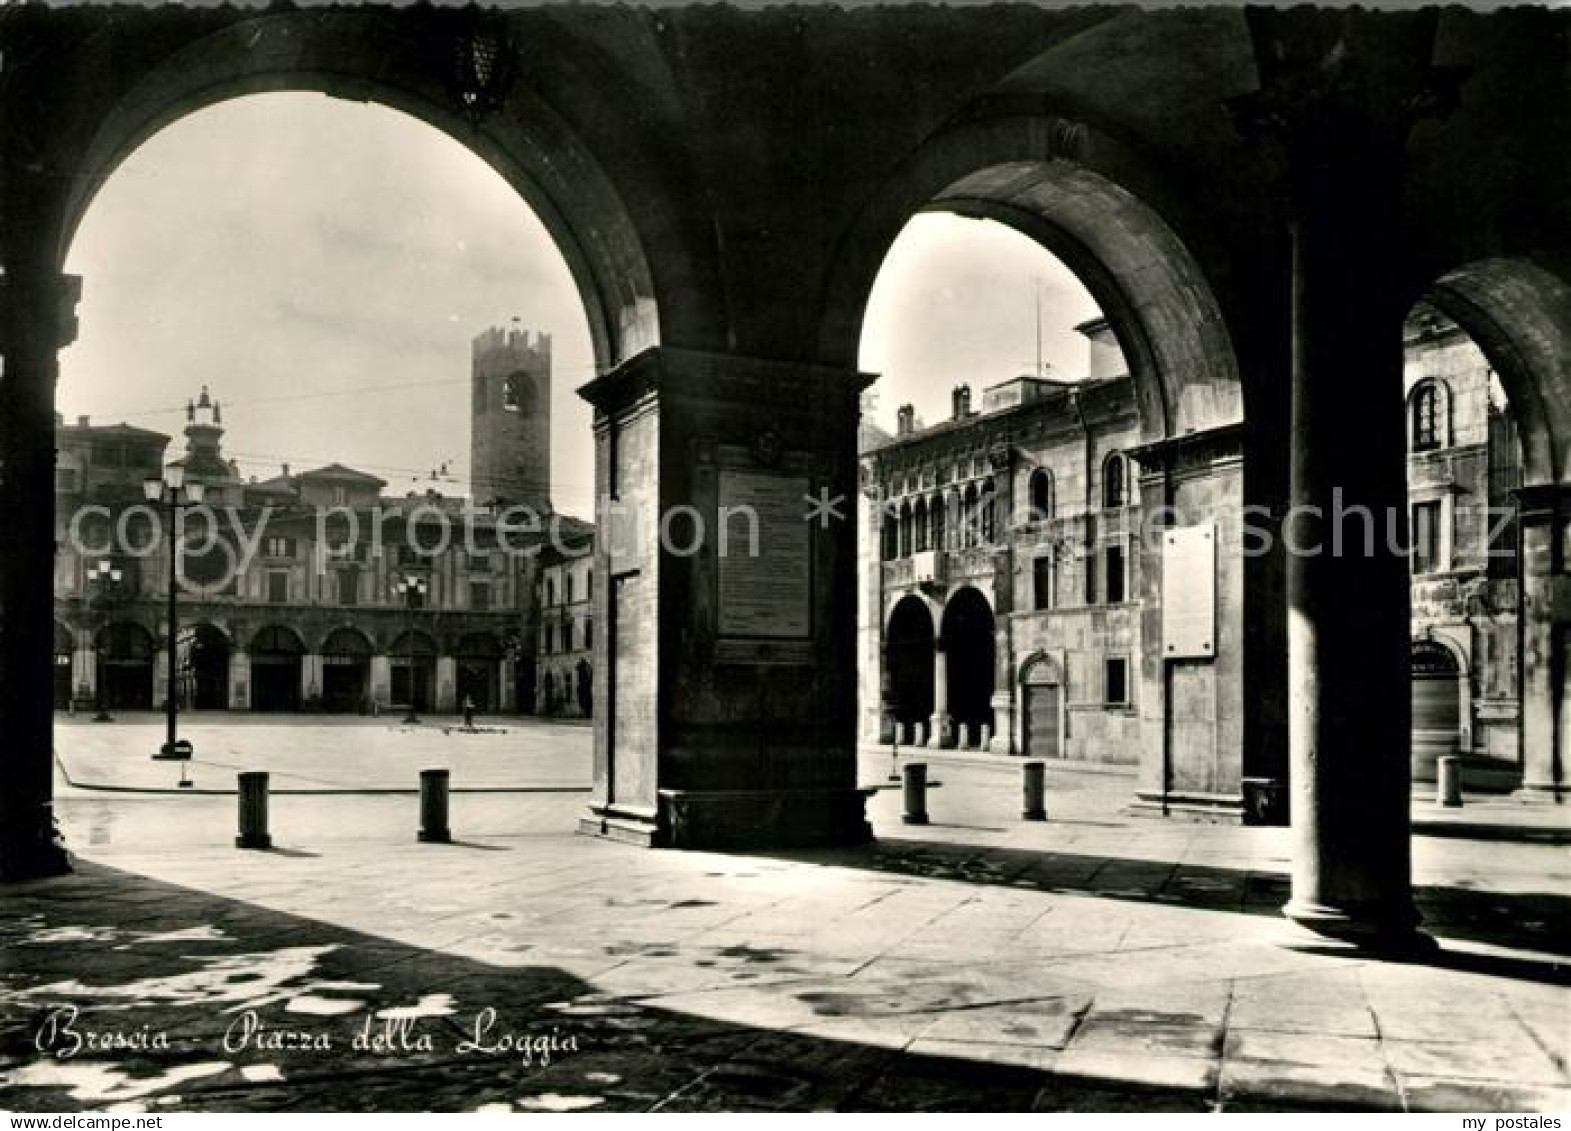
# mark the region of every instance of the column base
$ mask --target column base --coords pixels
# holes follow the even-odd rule
[[[1245,823],[1243,799],[1238,795],[1205,793],[1196,791],[1169,791],[1165,795],[1159,790],[1138,790],[1130,808],[1132,815],[1146,817],[1173,817],[1200,823],[1237,825]]]
[[[55,824],[51,805],[38,808],[19,821],[16,826],[0,829],[0,880],[13,881],[37,879],[70,874],[72,870],[71,861]]]
[[[1537,805],[1557,805],[1571,802],[1571,787],[1562,784],[1546,783],[1524,783],[1509,795],[1511,800],[1531,803]]]
[[[595,808],[579,822],[578,833],[645,847],[660,847],[684,850],[739,850],[840,846],[862,844],[872,840],[872,829],[864,814],[868,790],[834,790],[766,791],[705,791],[661,790],[656,813],[614,807]]]
[[[1283,945],[1297,949],[1342,945],[1362,951],[1403,955],[1419,955],[1439,950],[1439,945],[1433,937],[1419,929],[1419,915],[1411,908],[1394,913],[1383,907],[1338,908],[1308,900],[1293,899],[1281,909],[1284,916],[1294,925],[1283,938]]]

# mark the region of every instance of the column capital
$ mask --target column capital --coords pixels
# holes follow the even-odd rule
[[[1396,193],[1407,134],[1420,119],[1447,114],[1456,104],[1466,69],[1433,64],[1435,12],[1385,13],[1352,9],[1333,14],[1306,7],[1280,9],[1253,7],[1246,11],[1259,77],[1259,89],[1228,100],[1227,106],[1245,140],[1267,144],[1281,164],[1282,182],[1294,204],[1302,210],[1352,192],[1363,194],[1382,186]]]
[[[52,338],[43,344],[58,350],[69,346],[76,340],[79,328],[76,310],[82,291],[82,277],[75,275],[49,272],[32,278],[25,274],[0,276],[0,333],[4,334],[4,341],[10,341],[21,333],[42,313],[41,324],[52,328]]]

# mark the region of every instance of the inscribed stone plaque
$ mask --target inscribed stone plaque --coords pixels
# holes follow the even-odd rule
[[[1164,533],[1163,554],[1162,631],[1164,659],[1212,658],[1215,654],[1215,528],[1212,524],[1168,530]]]
[[[811,591],[810,532],[805,516],[805,499],[811,486],[807,478],[748,471],[722,470],[719,481],[719,533],[723,539],[719,561],[719,631],[722,636],[801,638],[809,636]],[[749,539],[750,522],[756,522],[756,544]]]

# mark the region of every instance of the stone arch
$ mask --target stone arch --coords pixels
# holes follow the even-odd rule
[[[945,658],[947,676],[948,712],[958,728],[993,727],[992,701],[996,666],[995,613],[987,596],[975,586],[965,585],[955,590],[945,603],[940,626],[940,636]]]
[[[1431,630],[1412,640],[1413,672],[1413,727],[1412,770],[1415,780],[1432,781],[1436,775],[1436,758],[1443,755],[1462,753],[1470,750],[1472,729],[1471,663],[1468,651],[1446,633]],[[1456,720],[1453,732],[1448,734],[1428,733],[1420,713],[1436,706],[1435,698],[1420,689],[1431,685],[1440,689],[1447,711],[1454,704]]]
[[[595,156],[564,118],[521,83],[511,84],[500,107],[481,125],[472,122],[443,77],[450,68],[432,52],[456,44],[469,25],[456,13],[434,15],[429,23],[385,20],[364,12],[273,12],[242,18],[183,44],[137,78],[103,114],[89,118],[90,135],[61,138],[62,150],[82,153],[56,222],[57,263],[63,263],[77,227],[96,194],[127,156],[161,129],[203,108],[246,95],[287,91],[315,91],[352,101],[373,101],[409,115],[445,133],[484,160],[515,189],[545,226],[567,263],[585,309],[598,367],[603,371],[663,339],[653,273],[640,234],[622,198]],[[672,274],[691,274],[686,264],[675,264]]]
[[[885,697],[885,704],[900,734],[912,741],[918,727],[928,722],[934,710],[935,621],[927,599],[915,594],[907,594],[895,603],[887,616],[884,637],[884,666],[888,681]]]
[[[1423,296],[1431,305],[1462,327],[1479,347],[1499,377],[1517,422],[1522,446],[1524,477],[1528,484],[1571,483],[1571,311],[1571,287],[1562,276],[1529,259],[1500,257],[1481,260],[1457,268],[1440,277]]]
[[[1017,679],[1020,684],[1064,684],[1063,668],[1056,656],[1044,650],[1038,650],[1025,657],[1019,664]]]
[[[867,205],[840,246],[827,288],[819,352],[833,361],[855,362],[868,297],[886,254],[908,219],[921,211],[938,211],[995,220],[1040,243],[1074,272],[1108,318],[1130,368],[1145,442],[1240,422],[1245,408],[1239,366],[1223,313],[1197,255],[1168,218],[1174,210],[1153,188],[1159,182],[1126,147],[1082,122],[1040,114],[971,119],[934,134],[910,156]]]

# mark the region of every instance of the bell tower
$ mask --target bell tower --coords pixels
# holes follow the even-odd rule
[[[526,505],[543,514],[551,509],[550,489],[551,335],[523,330],[515,317],[510,328],[492,327],[474,338],[472,359],[471,471],[473,500],[482,505]]]

